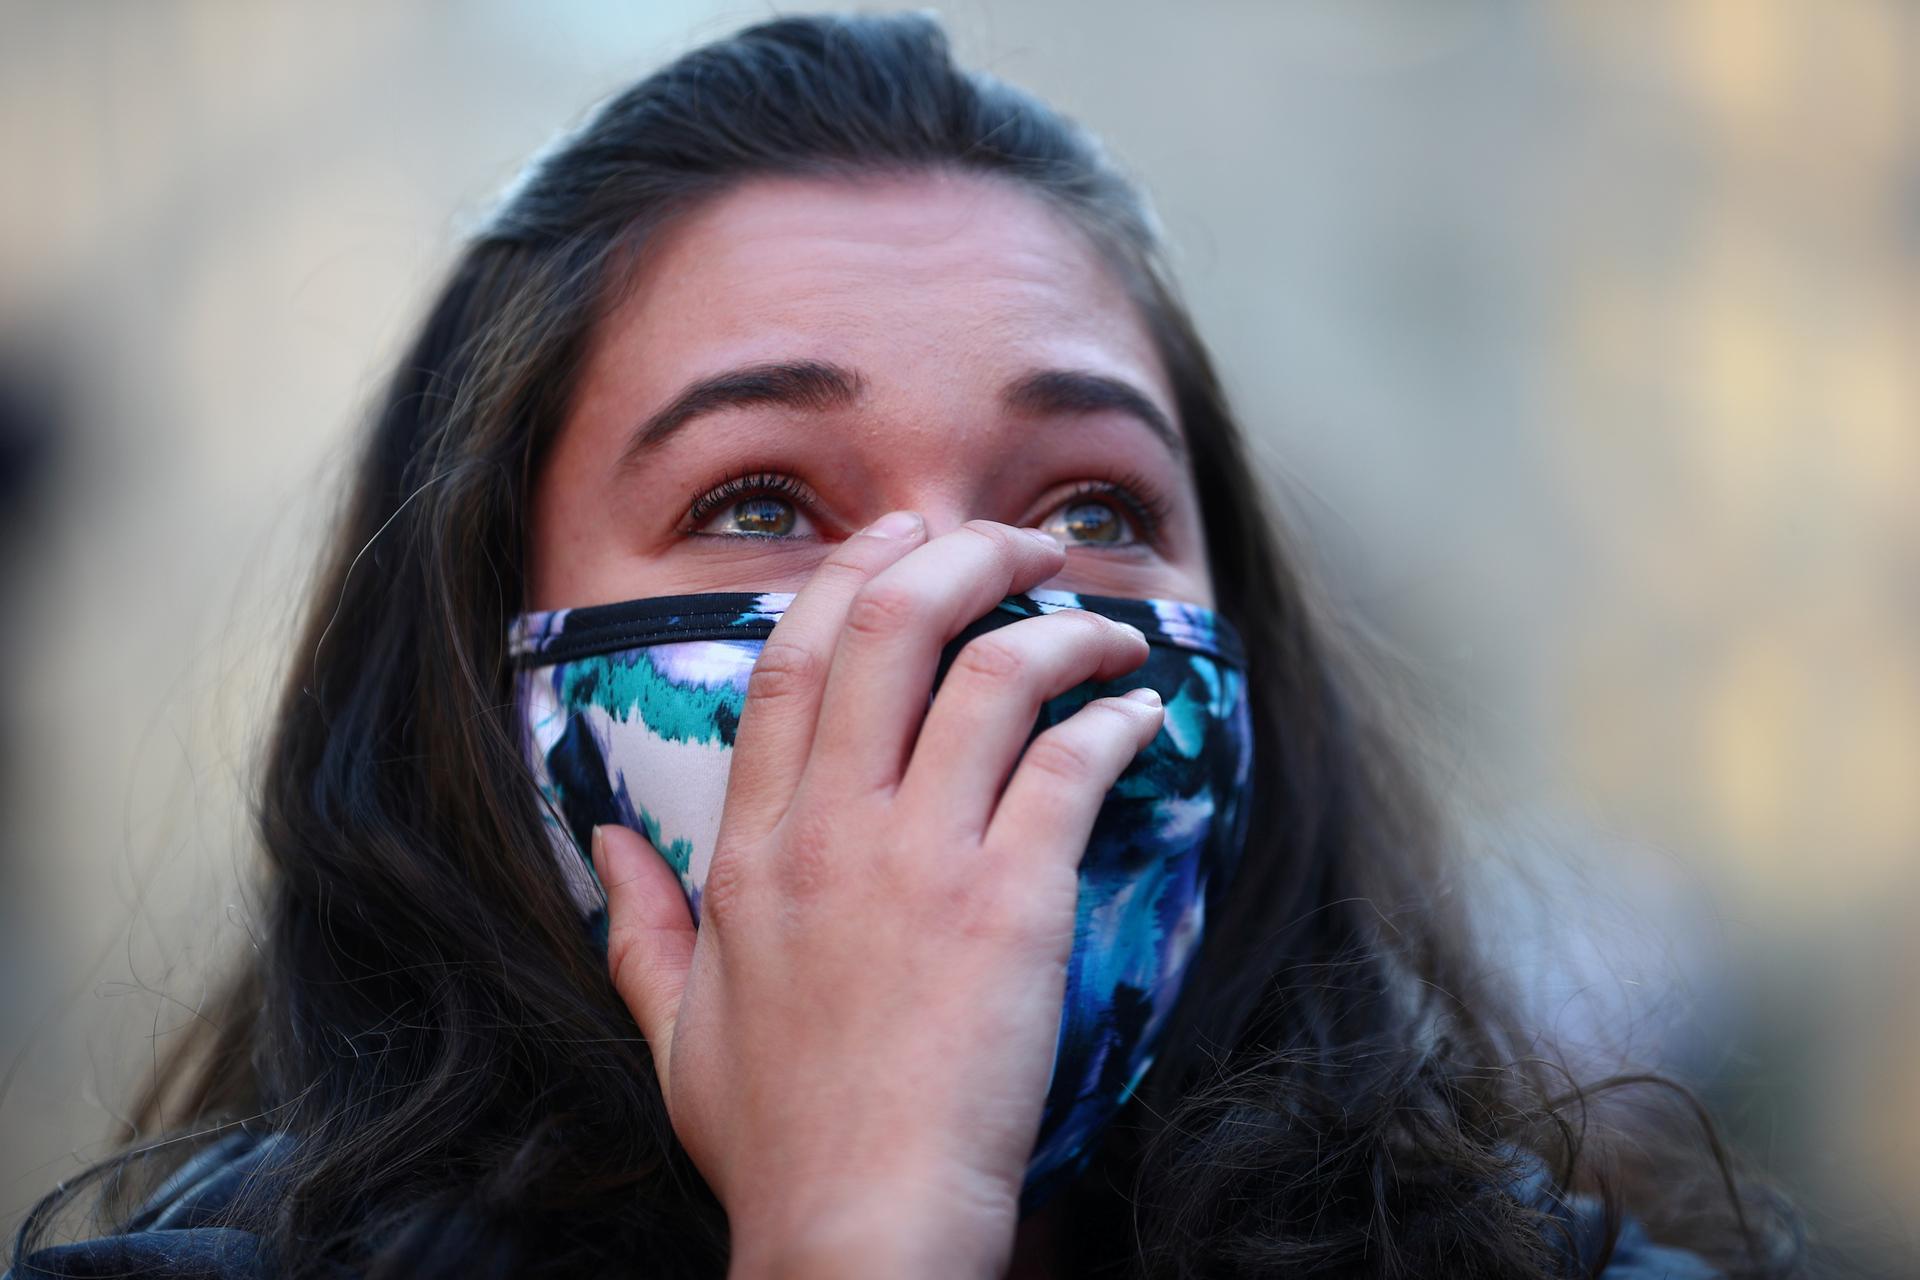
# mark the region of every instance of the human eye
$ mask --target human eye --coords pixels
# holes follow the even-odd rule
[[[804,483],[791,476],[774,472],[760,472],[730,477],[704,492],[696,491],[683,524],[683,531],[694,536],[790,539],[797,524],[808,520],[803,511],[814,504],[813,494]],[[731,520],[736,527],[709,531],[701,526],[713,521],[724,525]]]
[[[1083,481],[1051,508],[1052,516],[1035,526],[1052,533],[1068,546],[1101,547],[1158,547],[1170,507],[1169,501],[1143,476],[1129,475]]]

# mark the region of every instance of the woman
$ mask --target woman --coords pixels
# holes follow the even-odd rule
[[[1708,1124],[1609,1136],[1585,1091],[1548,1066],[1484,982],[1444,883],[1436,812],[1337,652],[1250,476],[1241,435],[1165,270],[1146,206],[1084,133],[1021,92],[955,68],[932,19],[897,15],[772,20],[690,54],[625,92],[535,163],[459,261],[386,392],[319,585],[269,749],[259,808],[269,914],[213,1030],[167,1065],[128,1153],[98,1170],[112,1234],[53,1245],[54,1196],[23,1227],[16,1274],[402,1275],[1673,1276],[1793,1274],[1792,1221],[1734,1178]]]

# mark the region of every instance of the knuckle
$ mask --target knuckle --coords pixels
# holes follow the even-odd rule
[[[876,541],[871,539],[850,538],[830,557],[817,566],[808,585],[823,581],[852,593],[870,579],[876,570],[854,558],[848,550],[858,544]]]
[[[975,518],[964,522],[958,529],[988,541],[993,550],[1003,554],[1012,552],[1016,545],[1016,539],[1020,537],[1010,526],[990,520]]]
[[[734,851],[723,847],[716,850],[701,891],[701,913],[704,924],[727,926],[735,921],[742,907],[741,897],[745,882],[742,873],[742,860]]]
[[[836,859],[833,853],[834,838],[823,822],[803,819],[794,823],[780,841],[768,863],[768,875],[774,888],[783,898],[798,902],[808,902],[818,897],[834,883],[836,876]]]
[[[974,638],[966,643],[954,660],[953,666],[961,669],[969,676],[991,681],[1016,681],[1026,669],[1028,660],[1016,645],[996,632]]]
[[[1046,900],[1025,891],[1018,877],[1010,876],[988,882],[972,881],[956,889],[951,897],[946,918],[963,936],[978,939],[991,938],[1003,944],[1030,944],[1056,935],[1060,926],[1058,914]],[[1072,916],[1069,910],[1067,920],[1070,929]]]
[[[629,976],[628,970],[635,956],[634,937],[631,929],[619,926],[609,927],[607,941],[607,961],[608,971],[617,985],[623,986]]]
[[[963,882],[952,887],[941,909],[942,919],[958,930],[962,936],[970,938],[1005,938],[1018,935],[1021,929],[1020,908],[1010,900],[1011,896],[973,882]]]
[[[769,638],[757,657],[749,677],[747,696],[749,700],[764,701],[789,697],[810,687],[820,679],[823,664],[817,655],[800,644]]]
[[[1107,642],[1131,634],[1123,624],[1084,608],[1058,610],[1045,616],[1067,620],[1064,625],[1078,626],[1089,640]]]
[[[882,868],[888,901],[913,904],[912,910],[928,929],[986,930],[1002,910],[998,900],[1007,895],[999,877],[987,874],[979,858],[971,857],[930,866],[912,858],[884,860]]]
[[[848,631],[875,638],[888,638],[898,635],[909,627],[920,610],[918,599],[905,587],[870,582],[858,592],[848,608],[845,625]]]
[[[633,945],[623,945],[617,954],[613,951],[610,934],[609,947],[609,960],[611,976],[617,990],[629,1001],[639,1001],[642,1009],[651,998],[658,986],[654,972],[644,962],[642,951]]]
[[[1036,737],[1028,747],[1023,758],[1023,767],[1029,767],[1041,773],[1070,782],[1079,782],[1094,772],[1094,759],[1087,747],[1077,740],[1050,730]]]

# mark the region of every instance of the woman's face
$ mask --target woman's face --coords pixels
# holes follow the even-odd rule
[[[541,610],[699,591],[796,591],[834,544],[893,508],[920,511],[933,538],[975,517],[1051,530],[1067,547],[1066,563],[1049,588],[1214,605],[1201,527],[1168,378],[1134,305],[1085,237],[1038,197],[987,176],[920,174],[857,179],[755,178],[679,219],[650,241],[632,289],[595,335],[574,401],[534,483],[528,609]]]

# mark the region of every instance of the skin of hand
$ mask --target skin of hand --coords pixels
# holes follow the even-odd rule
[[[1141,666],[1149,650],[1138,630],[1079,609],[1020,619],[966,644],[928,705],[940,649],[968,622],[1059,570],[1065,551],[1051,535],[979,519],[930,539],[920,516],[900,511],[841,543],[800,589],[768,639],[750,677],[697,932],[671,868],[637,832],[599,827],[592,852],[609,900],[609,965],[618,989],[648,1040],[676,1134],[730,1214],[734,1276],[1002,1275],[1012,1256],[1019,1195],[1050,1076],[1075,922],[1078,864],[1107,790],[1163,724],[1154,695],[1097,699],[1027,743],[1041,703],[1088,679],[1111,680]]]

